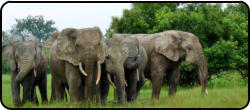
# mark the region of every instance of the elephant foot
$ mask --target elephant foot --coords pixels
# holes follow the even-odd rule
[[[102,106],[106,106],[107,102],[102,100],[101,103]]]
[[[49,103],[48,101],[42,101],[42,104],[45,105]]]
[[[159,96],[152,96],[151,99],[154,100],[159,100]]]
[[[20,107],[24,105],[20,102],[16,102],[18,103],[14,103],[14,106],[19,107]]]
[[[175,96],[176,92],[173,92],[169,93],[169,95],[170,97]]]

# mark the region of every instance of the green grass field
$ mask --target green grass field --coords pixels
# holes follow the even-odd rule
[[[241,108],[247,104],[248,96],[248,80],[243,80],[238,73],[231,73],[228,75],[212,77],[208,84],[208,95],[203,96],[201,93],[201,87],[195,87],[189,88],[179,87],[176,95],[170,97],[166,94],[168,94],[168,87],[164,86],[162,87],[160,99],[158,100],[151,101],[151,84],[148,80],[141,90],[139,99],[133,102],[128,103],[124,105],[119,105],[113,101],[113,88],[109,91],[108,102],[106,106],[102,106],[92,105],[87,107],[96,108],[120,108],[118,107],[125,108],[182,108]],[[10,74],[2,74],[2,103],[6,106],[10,108],[14,107],[12,99],[11,91],[11,87]],[[58,102],[51,104],[45,104],[35,105],[29,102],[22,107],[26,108],[74,108],[85,107],[81,105],[72,105],[68,102]],[[50,99],[51,91],[51,75],[48,75],[48,95],[48,99]],[[40,94],[38,91],[38,86],[37,91],[40,104],[41,102]],[[226,72],[223,74],[227,74]]]

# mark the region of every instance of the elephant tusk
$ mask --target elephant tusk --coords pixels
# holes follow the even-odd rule
[[[34,75],[36,78],[37,74],[37,73],[35,69],[33,69]]]
[[[87,73],[83,70],[81,61],[79,64],[79,69],[84,76],[87,76]]]
[[[139,71],[140,70],[136,69],[136,73],[137,81],[139,81]]]
[[[110,75],[111,74],[107,74],[107,77],[111,85],[115,90],[116,88],[116,87],[112,81]]]
[[[128,85],[125,79],[125,86],[128,87]]]
[[[96,83],[96,86],[99,82],[101,77],[101,62],[99,60],[97,63],[98,71]]]

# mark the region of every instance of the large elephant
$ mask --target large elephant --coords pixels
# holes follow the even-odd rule
[[[50,52],[50,65],[52,76],[52,90],[51,101],[55,100],[62,100],[65,95],[65,88],[69,89],[69,93],[71,102],[79,102],[81,101],[86,104],[90,101],[93,102],[99,103],[100,97],[99,93],[100,85],[99,83],[101,75],[101,63],[103,63],[105,58],[105,41],[99,28],[97,26],[92,28],[85,28],[81,29],[69,28],[63,29],[62,31],[53,33],[50,38],[46,41],[45,46]]]
[[[2,46],[2,49],[11,71],[11,83],[12,95],[15,107],[16,106],[21,106],[27,101],[31,101],[37,104],[38,104],[38,102],[36,94],[35,86],[38,84],[41,95],[43,103],[47,103],[47,84],[46,79],[47,81],[46,71],[47,65],[45,56],[40,47],[40,44],[38,40],[34,37],[28,37],[28,40],[24,41],[21,41],[20,37],[16,36],[12,36],[14,37],[10,37]],[[21,102],[20,95],[20,83],[23,87],[23,99]]]
[[[129,101],[136,99],[140,89],[143,85],[145,81],[144,75],[144,71],[143,71],[146,65],[147,61],[147,57],[146,52],[142,46],[140,44],[138,39],[130,37],[124,37],[128,35],[124,34],[114,34],[112,38],[106,40],[107,48],[107,56],[105,60],[105,65],[106,71],[108,76],[107,77],[109,81],[114,88],[115,92],[115,99],[118,99],[119,103],[123,104]],[[112,80],[112,78],[114,80],[114,84]],[[110,76],[111,73],[111,78]]]
[[[207,69],[207,65],[205,57],[202,50],[202,47],[198,39],[194,34],[187,32],[180,31],[174,30],[168,30],[170,31],[159,32],[161,33],[149,34],[131,34],[131,37],[138,38],[141,43],[146,50],[149,60],[146,67],[145,72],[145,77],[149,78],[151,79],[153,88],[152,93],[152,98],[154,99],[158,99],[160,94],[161,87],[165,74],[168,74],[169,78],[169,95],[171,95],[175,94],[177,90],[177,86],[179,79],[180,75],[179,68],[181,60],[181,59],[185,59],[186,64],[198,65],[198,72],[200,84],[202,85],[202,93],[207,93],[207,90],[206,90],[208,74]]]

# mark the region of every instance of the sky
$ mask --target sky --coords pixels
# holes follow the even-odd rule
[[[15,19],[23,19],[27,17],[28,15],[35,16],[40,15],[44,16],[45,20],[52,20],[56,22],[53,26],[57,27],[58,30],[61,30],[65,28],[85,28],[97,26],[101,29],[103,34],[107,33],[106,32],[106,29],[108,29],[110,24],[111,24],[112,16],[116,16],[121,17],[124,9],[130,9],[132,8],[132,4],[128,3],[66,3],[32,3],[8,3],[3,7],[2,14],[2,25],[3,31],[7,31],[11,29],[11,25],[12,27],[16,23]]]

